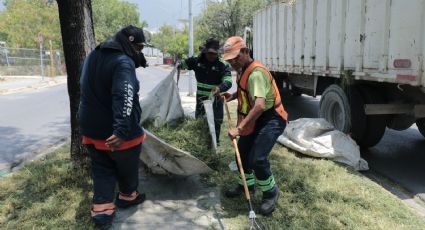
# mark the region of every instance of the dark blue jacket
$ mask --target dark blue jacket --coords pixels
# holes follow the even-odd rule
[[[85,60],[81,69],[80,83],[81,91],[80,103],[78,112],[81,134],[82,135],[95,139],[105,140],[113,134],[122,139],[126,140],[130,140],[144,134],[143,128],[140,126],[141,110],[138,93],[139,91],[139,82],[136,77],[134,61],[123,52],[118,42],[110,41],[99,46],[93,51],[89,55]]]

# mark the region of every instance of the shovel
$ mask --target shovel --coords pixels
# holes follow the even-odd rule
[[[249,225],[247,229],[260,230],[265,229],[258,219],[257,220],[256,215],[253,209],[253,208],[250,195],[246,181],[246,180],[240,156],[239,148],[238,148],[236,139],[232,139],[232,143],[235,150],[235,153],[239,170],[243,183],[244,191],[246,198],[248,202],[249,213],[248,216],[250,223],[250,227]],[[230,113],[229,111],[227,102],[225,97],[223,97],[223,99],[228,120],[228,129],[232,128],[231,121]]]

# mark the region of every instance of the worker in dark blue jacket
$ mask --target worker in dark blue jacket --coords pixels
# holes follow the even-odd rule
[[[218,54],[220,46],[218,40],[212,38],[207,40],[201,49],[201,55],[198,57],[191,57],[182,61],[183,62],[177,66],[181,69],[193,70],[195,73],[195,77],[197,81],[196,104],[195,117],[198,118],[205,115],[205,111],[202,102],[212,97],[215,99],[213,105],[215,128],[217,144],[219,141],[220,131],[223,118],[223,103],[219,97],[219,93],[228,91],[232,86],[232,78],[230,69],[228,65],[219,60]]]
[[[140,124],[141,110],[138,94],[139,88],[139,82],[136,77],[135,69],[141,66],[146,68],[146,60],[142,52],[146,40],[142,29],[132,26],[127,26],[118,32],[110,39],[96,47],[88,56],[83,63],[80,76],[81,96],[78,116],[84,143],[91,157],[93,185],[93,205],[91,211],[92,218],[95,224],[101,226],[110,226],[115,213],[115,206],[123,208],[142,203],[145,199],[145,195],[138,192],[138,181],[139,158],[145,133]],[[117,181],[119,186],[119,191],[114,204],[115,188]]]

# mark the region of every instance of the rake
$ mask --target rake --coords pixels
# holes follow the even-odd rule
[[[232,139],[232,143],[234,148],[238,166],[239,170],[243,183],[244,191],[246,198],[248,202],[249,213],[248,216],[250,224],[247,229],[252,230],[261,230],[265,229],[264,227],[261,223],[257,218],[253,208],[250,195],[246,181],[246,180],[240,156],[239,148],[238,148],[236,139]],[[225,97],[223,97],[223,99],[228,120],[228,129],[232,128],[231,121],[230,113],[229,111],[227,101]]]

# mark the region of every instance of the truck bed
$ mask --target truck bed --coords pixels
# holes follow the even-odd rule
[[[424,66],[425,28],[425,0],[298,0],[292,5],[277,2],[257,12],[253,22],[253,48],[254,58],[265,64],[271,71],[305,75],[306,76],[321,76],[340,77],[348,70],[356,80],[406,84],[425,87],[425,80],[423,73]]]

